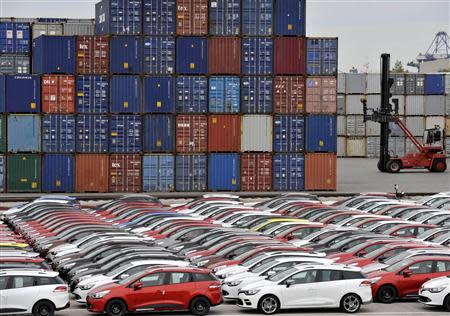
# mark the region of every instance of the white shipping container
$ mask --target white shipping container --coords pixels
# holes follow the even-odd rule
[[[64,35],[69,36],[84,36],[95,35],[95,26],[93,22],[84,22],[80,21],[80,22],[65,23],[63,27],[63,31]]]
[[[419,153],[419,151],[418,149],[409,138],[406,138],[405,145],[405,152],[408,153]],[[423,145],[423,137],[415,137],[421,145],[422,143]]]
[[[241,151],[244,152],[272,152],[272,143],[273,145],[272,134],[273,120],[271,115],[244,115],[242,119],[242,126]]]
[[[345,75],[346,80],[345,81],[345,90],[347,94],[364,94],[366,90],[366,74],[349,74],[349,73]]]
[[[445,142],[445,146],[446,156],[449,157],[450,157],[450,138],[446,138]]]
[[[390,152],[392,156],[398,156],[400,157],[405,155],[405,137],[390,137],[389,140],[389,152]]]
[[[345,80],[346,75],[343,73],[339,73],[337,79],[337,93],[340,93],[345,94],[346,91],[345,86]]]
[[[393,95],[392,99],[393,98],[398,99],[399,105],[399,112],[398,110],[399,115],[405,115],[405,96],[403,95]]]
[[[362,115],[352,115],[346,117],[346,136],[365,136],[365,123]]]
[[[445,94],[450,95],[450,74],[446,74],[445,77]]]
[[[366,138],[362,137],[355,138],[351,137],[353,138],[347,138],[347,145],[346,149],[347,157],[366,157]]]
[[[345,113],[345,107],[346,99],[345,95],[337,95],[337,114],[340,115],[344,115]]]
[[[445,96],[446,116],[450,116],[450,94]]]
[[[380,138],[378,137],[367,137],[366,140],[366,147],[367,157],[372,158],[377,158],[379,157],[380,145]]]
[[[346,114],[349,115],[362,115],[363,113],[363,104],[361,103],[361,99],[365,96],[361,94],[357,94],[359,95],[347,95],[346,98]]]
[[[425,98],[425,104],[424,108],[425,116],[445,116],[446,110],[445,100],[445,96],[441,95],[426,95]]]
[[[381,102],[381,95],[377,94],[379,95],[368,95],[367,98],[367,107],[372,109],[376,109],[380,108]]]
[[[371,121],[367,121],[366,124],[366,136],[379,136],[380,134],[380,123]]]
[[[337,156],[340,157],[346,157],[346,138],[344,137],[337,137]]]
[[[338,115],[337,118],[337,135],[341,136],[345,136],[346,134],[346,117],[341,115]]]
[[[42,35],[49,35],[54,36],[63,35],[63,24],[61,23],[49,23],[37,22],[39,23],[34,23],[32,26],[33,39],[34,39]]]
[[[381,92],[381,75],[379,74],[367,74],[367,78],[366,93],[369,94],[380,94]]]
[[[446,123],[445,132],[446,136],[450,136],[450,118],[446,118]]]
[[[425,128],[428,129],[432,129],[436,127],[434,126],[439,126],[443,131],[445,128],[445,124],[446,122],[445,117],[437,116],[428,116],[430,117],[426,117],[426,121]]]
[[[424,113],[425,100],[424,96],[420,95],[408,95],[407,97],[406,95],[405,108],[405,115],[409,116],[414,115],[419,115],[424,116],[425,112]]]
[[[423,136],[424,128],[425,130],[425,118],[420,116],[408,116],[410,117],[406,117],[406,126],[413,135],[414,136]]]
[[[398,136],[405,136],[405,134],[401,128],[396,123],[392,122],[390,122],[389,125],[390,131],[391,129],[391,133],[390,135],[395,137]],[[405,119],[405,117],[401,117],[400,120],[404,123],[402,124],[406,124]]]

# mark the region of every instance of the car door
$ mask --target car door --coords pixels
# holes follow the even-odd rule
[[[433,264],[434,262],[430,260],[420,261],[413,263],[406,268],[401,271],[398,276],[399,286],[399,291],[401,296],[416,295],[418,292],[422,284],[432,278]],[[404,276],[403,272],[409,270],[413,273],[408,276]]]
[[[435,266],[434,264],[433,272],[431,276],[431,278],[436,278],[449,275],[450,269],[450,261],[438,260],[440,261],[435,261]]]
[[[9,283],[5,292],[7,297],[6,299],[8,307],[10,311],[20,312],[24,312],[26,311],[31,312],[32,306],[39,294],[39,287],[35,286],[36,279],[32,276],[24,276],[17,275],[13,276],[10,276],[11,279]]]
[[[9,307],[7,303],[7,299],[9,294],[9,291],[7,290],[9,278],[8,276],[0,276],[0,313],[4,313],[8,312],[8,309]]]
[[[192,281],[190,273],[180,272],[168,272],[169,277],[169,281],[165,291],[164,297],[167,308],[174,309],[178,309],[187,308],[191,299],[191,295],[195,290],[195,285]]]
[[[339,305],[339,301],[343,294],[342,294],[345,289],[345,281],[342,276],[342,271],[336,270],[320,269],[322,270],[318,270],[316,281],[314,284],[315,301],[317,301],[317,304],[324,307],[335,307]],[[338,302],[336,306],[336,301]]]
[[[127,302],[131,305],[128,309],[133,310],[140,312],[156,310],[161,308],[165,303],[165,299],[164,297],[167,285],[167,273],[151,273],[141,278],[132,284],[131,283]],[[134,286],[137,283],[142,283],[142,287],[139,289],[135,289]]]
[[[297,273],[286,279],[280,283],[282,296],[283,305],[288,308],[307,307],[311,307],[318,306],[319,302],[316,298],[316,292],[314,287],[314,283],[316,279],[317,274],[317,270],[306,270]],[[293,284],[289,286],[286,284],[292,279]]]

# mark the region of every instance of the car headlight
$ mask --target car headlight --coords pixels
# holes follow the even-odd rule
[[[260,290],[261,289],[251,289],[249,290],[243,291],[245,295],[253,295],[257,294]]]
[[[83,290],[89,290],[93,288],[94,286],[94,285],[92,282],[91,284],[87,284],[79,286],[80,289]]]
[[[111,290],[104,290],[106,291],[97,292],[90,295],[91,297],[95,299],[99,299],[104,297],[111,292],[109,291]]]
[[[443,286],[439,287],[429,288],[424,288],[423,291],[429,291],[431,293],[439,293],[443,291],[446,287],[447,286]]]
[[[232,282],[227,282],[225,283],[229,286],[233,286],[231,287],[237,286],[243,282],[241,281],[230,281]]]
[[[75,265],[75,263],[70,263],[65,265],[61,268],[65,269],[69,269]]]
[[[208,261],[209,260],[201,260],[203,261],[199,261],[197,264],[198,266],[202,266],[206,264]]]

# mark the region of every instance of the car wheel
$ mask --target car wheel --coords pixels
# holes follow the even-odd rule
[[[358,295],[354,294],[348,294],[343,297],[341,301],[340,306],[343,311],[347,313],[354,313],[358,312],[361,306],[361,300]]]
[[[444,300],[443,307],[445,311],[450,312],[450,294],[448,294]]]
[[[33,308],[33,315],[38,316],[53,316],[55,311],[55,309],[52,303],[47,301],[41,301],[43,302],[38,302]]]
[[[266,295],[259,300],[258,305],[258,311],[261,313],[268,315],[274,314],[279,311],[280,307],[280,303],[278,299],[278,298],[273,295]]]
[[[121,316],[125,315],[127,310],[126,306],[124,302],[120,300],[112,300],[108,302],[105,308],[105,313],[109,316]]]
[[[210,303],[208,299],[201,297],[197,297],[192,300],[190,306],[190,310],[193,315],[203,316],[204,315],[208,314],[208,313],[210,309]]]
[[[386,286],[382,286],[378,291],[377,296],[378,301],[382,303],[388,304],[393,303],[397,296],[397,291],[394,287],[389,285],[384,285]]]

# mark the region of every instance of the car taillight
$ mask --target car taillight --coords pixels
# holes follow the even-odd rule
[[[59,286],[55,288],[53,292],[66,292],[67,290],[67,286]]]
[[[364,280],[366,281],[362,281],[359,286],[370,286],[372,285],[372,281],[368,280]]]

